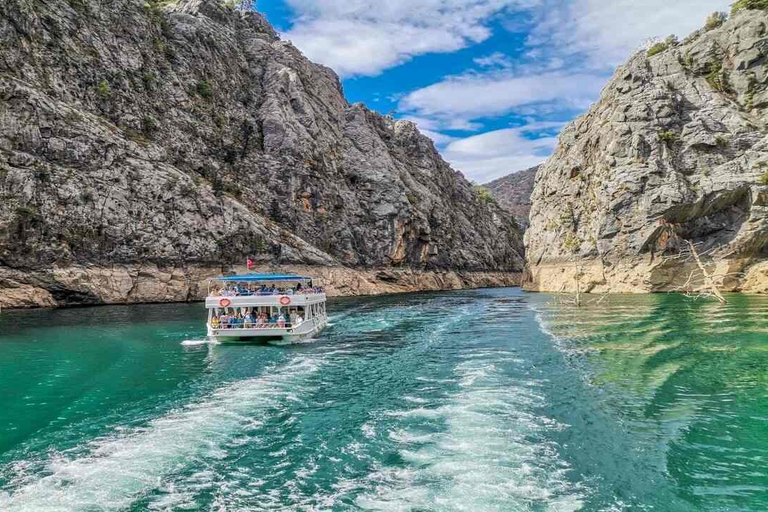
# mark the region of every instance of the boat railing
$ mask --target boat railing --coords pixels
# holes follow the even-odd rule
[[[313,295],[325,294],[324,290],[314,291],[316,290],[306,291],[302,290],[300,291],[276,291],[260,292],[256,291],[243,293],[239,292],[234,292],[223,294],[217,292],[213,292],[208,296],[213,298],[234,297],[264,296],[277,296],[286,295],[290,296]]]
[[[227,324],[216,326],[218,327],[210,326],[215,330],[226,330],[249,329],[294,329],[307,322],[311,322],[313,320],[303,320],[302,322],[294,323],[287,322],[282,324],[280,323],[269,323],[257,322],[249,323]]]

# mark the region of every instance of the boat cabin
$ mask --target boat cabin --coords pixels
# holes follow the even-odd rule
[[[209,282],[209,291],[206,299],[208,335],[220,339],[261,338],[280,338],[291,341],[302,338],[310,337],[327,324],[326,296],[322,287],[317,286],[312,277],[281,274],[247,274],[220,277]]]

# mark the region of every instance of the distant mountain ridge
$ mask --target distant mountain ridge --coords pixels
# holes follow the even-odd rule
[[[525,170],[516,172],[483,185],[500,206],[513,215],[521,229],[526,230],[530,224],[529,217],[531,206],[531,196],[533,192],[535,181],[537,171],[541,168],[541,164]]]

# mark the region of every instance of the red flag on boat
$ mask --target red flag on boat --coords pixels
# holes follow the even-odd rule
[[[248,270],[253,270],[254,264],[254,262],[249,258],[247,258],[247,266]]]

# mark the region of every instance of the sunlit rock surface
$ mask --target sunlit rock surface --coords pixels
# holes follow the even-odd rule
[[[593,291],[636,292],[672,290],[681,285],[695,269],[692,263],[673,258],[688,239],[698,244],[700,253],[714,251],[706,263],[719,275],[732,274],[725,282],[725,289],[764,293],[768,287],[765,264],[768,254],[768,140],[766,136],[768,19],[765,11],[742,11],[716,30],[702,30],[650,58],[643,50],[618,69],[603,91],[599,102],[562,131],[557,149],[538,174],[533,195],[530,227],[525,235],[529,269],[524,282],[529,290],[574,290],[580,273],[581,288]],[[678,235],[670,237],[670,227]]]

